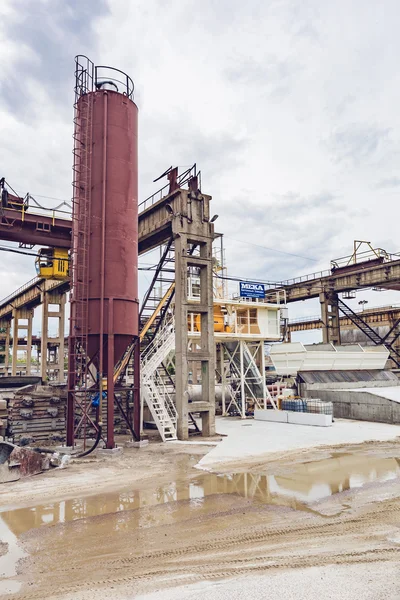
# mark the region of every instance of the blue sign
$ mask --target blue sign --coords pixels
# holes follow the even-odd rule
[[[265,290],[264,285],[260,283],[248,282],[240,282],[240,297],[259,298],[265,298]]]

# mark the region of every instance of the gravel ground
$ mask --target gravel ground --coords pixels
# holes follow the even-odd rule
[[[336,565],[280,572],[263,576],[248,576],[215,583],[202,583],[180,588],[175,588],[144,595],[127,597],[126,600],[177,600],[245,600],[343,600],[400,600],[400,566],[398,562],[349,565]]]

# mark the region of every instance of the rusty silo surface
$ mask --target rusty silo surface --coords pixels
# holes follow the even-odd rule
[[[138,335],[138,189],[137,162],[137,108],[133,101],[118,92],[100,90],[93,93],[92,173],[89,256],[88,283],[88,353],[98,367],[101,335],[114,335],[114,349],[113,366],[119,360],[134,336]],[[106,375],[109,366],[105,360],[102,373]]]
[[[113,68],[96,66],[85,57],[78,56],[76,60],[74,155],[71,312],[69,346],[67,443],[72,444],[79,419],[75,415],[77,404],[84,422],[95,426],[91,399],[95,390],[100,398],[100,409],[105,390],[107,406],[107,447],[113,447],[114,393],[114,368],[138,335],[138,158],[137,147],[138,109],[133,100],[133,82],[127,75]],[[93,376],[93,365],[97,370]]]

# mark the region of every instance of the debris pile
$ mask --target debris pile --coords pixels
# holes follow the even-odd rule
[[[71,460],[71,456],[62,454],[58,452],[54,452],[50,449],[22,447],[4,441],[0,443],[0,483],[5,483],[19,480],[20,478],[38,474],[42,472],[50,469],[50,467],[63,468],[67,467]]]

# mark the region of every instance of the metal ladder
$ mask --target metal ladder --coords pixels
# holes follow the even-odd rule
[[[174,320],[172,316],[168,316],[156,335],[143,353],[141,363],[141,389],[142,397],[149,409],[163,441],[173,440],[177,439],[176,429],[177,419],[177,413],[176,408],[162,372],[162,364],[174,348],[175,344],[175,339]]]
[[[76,408],[80,414],[78,418],[79,426],[83,427],[85,438],[87,427],[94,426],[93,420],[89,414],[91,403],[88,391],[88,361],[86,353],[88,342],[88,284],[91,193],[93,95],[89,93],[93,86],[93,64],[89,61],[84,65],[76,64],[76,76],[74,114],[73,185],[73,218],[71,261],[72,266],[71,317],[71,326],[69,342],[69,351],[70,361],[73,365],[73,376],[68,383],[68,392],[74,395]]]

